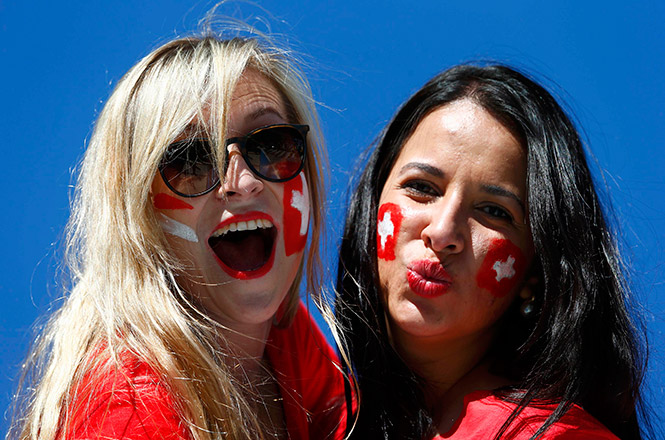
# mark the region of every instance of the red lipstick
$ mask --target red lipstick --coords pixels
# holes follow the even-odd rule
[[[269,272],[273,266],[278,232],[278,229],[272,217],[265,213],[258,211],[253,211],[233,216],[219,223],[215,228],[213,232],[231,224],[241,222],[247,222],[251,220],[266,220],[272,223],[273,232],[271,236],[272,238],[272,244],[269,256],[261,266],[250,270],[243,270],[231,267],[230,266],[234,260],[230,260],[226,263],[221,259],[229,257],[217,253],[215,248],[211,250],[219,266],[229,275],[236,279],[245,280],[258,278],[263,276]]]
[[[407,279],[409,286],[414,293],[425,298],[431,298],[440,296],[446,293],[452,283],[451,277],[440,262],[428,260],[416,260],[407,266]]]

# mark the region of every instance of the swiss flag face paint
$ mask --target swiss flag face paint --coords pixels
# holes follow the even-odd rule
[[[494,296],[499,298],[503,297],[512,291],[523,276],[525,268],[525,259],[520,249],[510,241],[505,239],[494,239],[491,243],[488,251],[478,272],[477,279],[477,283],[480,288],[486,289]]]
[[[180,199],[164,193],[159,193],[154,196],[153,200],[153,204],[155,208],[165,210],[181,210],[183,209],[190,210],[194,207]]]
[[[309,219],[309,196],[307,186],[302,171],[297,177],[284,183],[284,210],[283,219],[285,252],[286,256],[302,251],[306,245]]]
[[[402,215],[401,209],[398,205],[391,203],[384,203],[379,209],[377,220],[377,257],[386,260],[395,260],[395,247],[403,216]]]

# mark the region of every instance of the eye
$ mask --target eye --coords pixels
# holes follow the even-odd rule
[[[400,188],[405,189],[409,193],[416,196],[423,197],[436,197],[440,195],[439,190],[435,186],[430,183],[426,181],[420,180],[410,180],[400,185]]]
[[[190,140],[179,141],[171,145],[165,154],[162,165],[163,168],[169,169],[176,174],[185,177],[201,177],[207,175],[213,166],[209,143],[204,139],[188,139]]]
[[[513,221],[512,215],[506,210],[496,205],[486,205],[478,208],[483,212],[495,218],[500,219],[504,219],[509,221]]]

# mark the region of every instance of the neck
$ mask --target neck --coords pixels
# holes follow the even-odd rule
[[[435,400],[444,395],[475,367],[481,362],[489,346],[489,336],[483,335],[476,335],[462,340],[442,341],[436,338],[412,336],[401,332],[395,332],[395,342],[397,350],[407,365],[418,375],[425,380],[427,387],[425,394]]]
[[[285,418],[279,386],[276,380],[273,368],[264,352],[272,323],[268,321],[266,325],[248,327],[243,330],[237,328],[231,329],[225,328],[222,335],[223,341],[228,348],[229,355],[225,356],[224,360],[238,380],[248,385],[243,392],[248,402],[253,408],[258,419],[268,437],[278,439],[288,439],[285,422]]]
[[[223,328],[220,335],[223,345],[228,351],[228,355],[223,358],[225,362],[232,372],[237,373],[237,377],[242,377],[250,382],[265,377],[268,366],[265,357],[265,348],[272,324],[271,322],[248,326],[229,328]]]
[[[395,346],[404,361],[427,384],[423,390],[426,404],[440,433],[445,433],[450,429],[462,410],[464,396],[475,390],[493,389],[509,384],[505,379],[491,374],[488,370],[488,363],[485,358],[492,339],[492,332],[487,332],[447,341],[439,338],[414,336],[397,331],[395,335]]]

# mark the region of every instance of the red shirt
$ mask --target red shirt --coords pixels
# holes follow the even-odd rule
[[[301,303],[292,325],[285,329],[272,328],[266,347],[266,351],[272,365],[282,396],[287,430],[291,440],[310,439],[342,439],[344,434],[345,424],[343,377],[334,364],[339,364],[337,356]],[[189,430],[175,408],[173,398],[155,371],[142,361],[127,355],[122,367],[117,371],[111,368],[99,384],[83,384],[82,390],[95,390],[93,395],[83,393],[77,405],[85,411],[74,411],[73,419],[67,423],[73,428],[72,439],[130,439],[134,440],[163,439],[190,439]]]
[[[469,439],[492,439],[517,406],[517,404],[504,401],[492,395],[491,391],[476,391],[466,396],[464,400],[464,407],[460,416],[450,431],[442,435],[435,436],[433,440],[450,439],[454,440]],[[588,439],[605,439],[618,440],[618,438],[593,417],[577,405],[573,405],[557,422],[550,426],[541,439],[583,440]],[[555,404],[538,406],[528,406],[519,414],[502,436],[501,440],[527,440],[538,430],[556,407]]]

